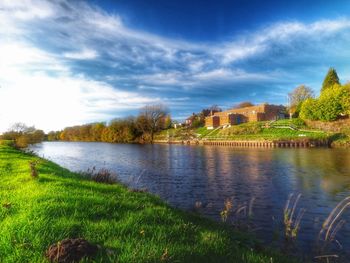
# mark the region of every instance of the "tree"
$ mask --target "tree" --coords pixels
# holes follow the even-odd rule
[[[162,127],[163,122],[168,113],[168,109],[162,104],[158,104],[154,105],[148,105],[144,107],[140,110],[140,112],[138,120],[138,127],[144,132],[149,132],[151,137],[151,142],[153,142],[154,137],[154,133],[161,129]]]
[[[304,85],[299,85],[301,86],[296,87],[292,92],[288,93],[289,107],[289,111],[293,114],[299,115],[299,111],[300,113],[302,103],[307,99],[312,98],[314,98],[314,93],[312,89]]]
[[[325,91],[327,89],[332,87],[336,85],[340,85],[340,83],[339,78],[335,69],[334,68],[330,68],[323,82],[321,92]]]
[[[232,109],[236,109],[241,108],[254,106],[254,104],[248,101],[243,101],[245,102],[238,103],[238,104],[233,106]]]

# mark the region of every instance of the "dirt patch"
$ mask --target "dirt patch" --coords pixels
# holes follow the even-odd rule
[[[82,258],[93,258],[96,254],[98,250],[98,246],[90,243],[86,240],[81,238],[75,239],[66,239],[59,242],[50,246],[46,253],[46,257],[52,262],[65,263],[79,262]]]

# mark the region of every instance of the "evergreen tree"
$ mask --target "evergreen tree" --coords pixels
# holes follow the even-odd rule
[[[335,85],[340,85],[339,78],[335,69],[334,68],[330,68],[323,82],[321,92],[322,92],[327,89],[334,86]]]

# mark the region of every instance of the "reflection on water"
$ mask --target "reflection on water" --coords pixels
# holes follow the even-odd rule
[[[324,220],[337,203],[350,194],[350,151],[343,149],[272,149],[266,148],[250,149],[241,149],[225,147],[205,146],[159,145],[129,145],[98,143],[47,142],[32,147],[40,155],[50,159],[71,170],[76,171],[86,170],[91,167],[111,169],[119,175],[121,180],[135,187],[146,188],[151,192],[157,194],[174,206],[191,210],[197,201],[202,202],[201,213],[220,221],[220,212],[223,208],[225,198],[232,198],[234,206],[255,198],[253,210],[253,221],[259,228],[256,234],[267,242],[273,242],[273,233],[281,227],[284,205],[290,193],[301,193],[302,197],[298,206],[307,209],[301,224],[300,234],[298,238],[299,246],[308,252],[314,242]],[[344,247],[350,249],[350,229],[346,224],[338,236]],[[346,213],[344,219],[350,219],[350,213]]]

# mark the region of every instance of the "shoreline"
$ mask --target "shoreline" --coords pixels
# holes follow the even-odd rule
[[[170,140],[154,140],[154,143],[161,144],[172,144],[193,145],[204,145],[219,146],[253,148],[333,148],[328,140],[304,139],[306,140]]]

